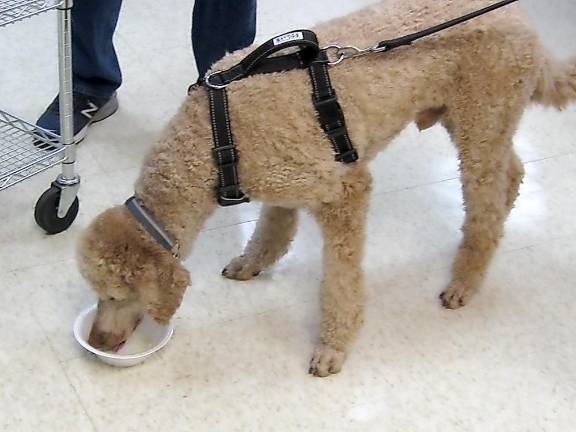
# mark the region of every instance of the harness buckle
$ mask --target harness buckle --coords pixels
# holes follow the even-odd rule
[[[318,100],[314,100],[314,106],[317,111],[322,123],[326,125],[335,123],[339,123],[341,118],[343,115],[341,107],[335,95],[330,97],[325,99]]]
[[[336,161],[341,162],[348,164],[351,163],[356,162],[359,158],[357,151],[354,149],[350,149],[352,150],[347,151],[344,153],[338,154],[336,157]]]
[[[235,165],[238,158],[237,155],[237,150],[235,145],[230,145],[226,146],[218,147],[212,149],[213,156],[222,168],[226,168],[230,165]],[[224,152],[230,152],[228,153],[222,153]]]
[[[214,147],[213,150],[214,153],[217,153],[228,150],[236,150],[236,149],[235,145],[228,145],[224,146]]]
[[[218,188],[218,192],[217,199],[219,205],[223,207],[236,205],[238,204],[250,202],[250,198],[245,194],[241,190],[239,185],[235,184]]]
[[[340,136],[345,135],[347,132],[346,128],[343,126],[341,122],[337,122],[333,128],[329,127],[332,125],[327,125],[323,128],[325,133],[330,137],[332,138],[336,138]]]

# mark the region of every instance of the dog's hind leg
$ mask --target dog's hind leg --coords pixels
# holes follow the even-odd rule
[[[514,203],[523,174],[522,166],[512,148],[512,139],[523,108],[522,103],[509,103],[478,105],[448,112],[445,123],[459,151],[461,177],[466,216],[463,228],[463,237],[453,266],[451,283],[440,296],[443,305],[447,308],[454,309],[463,306],[478,288],[483,279],[490,261],[502,235],[504,222]]]
[[[344,182],[344,192],[338,201],[322,205],[313,212],[323,232],[324,240],[324,275],[321,291],[321,343],[314,353],[310,367],[310,373],[316,376],[326,376],[340,371],[349,345],[355,337],[363,321],[364,298],[363,277],[361,266],[364,243],[365,222],[371,181],[370,175],[364,167],[359,167],[350,171]]]
[[[272,265],[286,253],[296,232],[298,216],[297,210],[263,205],[260,216],[255,230],[242,255],[232,260],[222,271],[223,276],[237,280],[248,280],[256,276],[264,269]]]

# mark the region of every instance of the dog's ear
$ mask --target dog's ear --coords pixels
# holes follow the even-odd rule
[[[157,263],[145,265],[134,279],[134,288],[137,293],[146,311],[158,322],[162,324],[167,324],[174,314],[180,305],[185,291],[190,283],[190,278],[189,273],[176,258],[171,257],[167,259]]]

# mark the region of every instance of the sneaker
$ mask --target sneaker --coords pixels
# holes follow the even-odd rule
[[[102,98],[97,98],[74,92],[73,97],[74,138],[76,145],[86,137],[88,127],[93,123],[101,121],[109,117],[117,111],[118,107],[118,100],[115,92],[111,97],[106,99]],[[36,122],[37,126],[50,131],[60,136],[59,98],[58,95]],[[34,144],[38,148],[46,150],[53,150],[55,147],[40,141],[35,141]]]

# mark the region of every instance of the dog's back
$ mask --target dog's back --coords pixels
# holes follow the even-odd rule
[[[351,138],[360,155],[360,164],[367,163],[410,122],[423,112],[440,113],[477,104],[488,108],[503,99],[523,110],[532,100],[560,107],[576,97],[576,66],[556,62],[546,52],[518,6],[512,5],[394,51],[348,60],[330,69],[333,84],[343,108]],[[232,129],[240,157],[240,175],[244,191],[255,199],[293,206],[305,206],[321,201],[328,201],[341,192],[341,178],[349,168],[335,161],[330,143],[318,124],[311,100],[310,78],[305,70],[295,70],[283,73],[255,76],[231,84],[228,89]],[[315,27],[322,45],[336,43],[340,45],[372,46],[379,41],[418,31],[494,3],[486,0],[459,1],[455,0],[393,0],[379,3],[346,16]],[[180,114],[172,123],[172,135],[179,135],[182,148],[178,169],[184,172],[186,165],[211,166],[202,170],[215,183],[217,174],[211,162],[211,129],[205,89],[198,89],[188,98]],[[249,52],[250,48],[227,56],[213,68],[223,69],[235,63]],[[165,146],[166,151],[176,151],[173,143]],[[189,176],[200,175],[197,167]]]
[[[453,106],[458,98],[460,103],[493,105],[498,100],[514,99],[516,104],[526,106],[534,94],[535,100],[561,106],[574,97],[574,76],[570,77],[566,67],[558,67],[548,56],[518,6],[512,5],[394,51],[348,60],[330,69],[333,83],[344,111],[351,137],[360,155],[360,163],[366,163],[422,111]],[[274,201],[281,197],[286,203],[325,200],[339,191],[340,177],[347,169],[334,160],[330,143],[318,126],[310,97],[310,82],[306,71],[291,71],[279,74],[256,76],[231,85],[229,90],[233,132],[241,155],[240,167],[246,190],[257,198]],[[394,0],[379,3],[346,16],[320,25],[315,29],[322,45],[334,44],[367,47],[381,41],[417,31],[465,14],[493,3],[486,0],[458,1]],[[238,61],[249,49],[226,58],[214,68],[224,68]],[[296,190],[287,185],[298,185]]]

